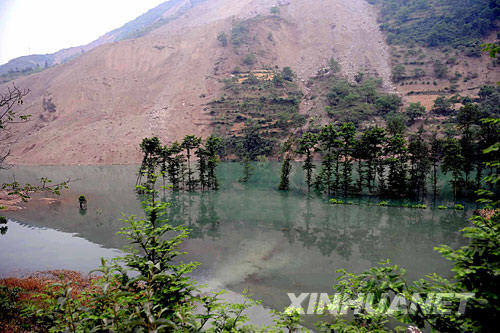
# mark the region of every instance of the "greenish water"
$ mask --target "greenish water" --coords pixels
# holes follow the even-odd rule
[[[257,163],[250,183],[242,184],[237,181],[241,176],[241,166],[236,163],[223,163],[219,169],[221,188],[218,192],[194,193],[161,193],[171,204],[169,215],[171,224],[185,224],[193,230],[181,248],[188,253],[183,257],[183,261],[199,261],[201,265],[194,275],[197,280],[214,288],[223,288],[238,293],[246,289],[266,306],[279,310],[289,305],[288,293],[330,292],[337,276],[335,271],[342,268],[358,273],[387,258],[407,269],[410,280],[435,272],[450,277],[450,266],[433,248],[441,243],[457,247],[464,243],[458,231],[466,225],[470,211],[439,210],[430,208],[425,210],[371,206],[368,199],[355,199],[360,205],[347,206],[327,204],[327,198],[313,194],[309,196],[304,191],[301,171],[296,165],[292,177],[292,191],[282,192],[276,190],[279,180],[279,163]],[[138,197],[134,190],[137,166],[72,166],[68,167],[19,167],[3,172],[1,181],[11,180],[14,173],[19,182],[33,181],[45,175],[57,182],[71,178],[70,190],[64,193],[59,203],[41,206],[36,200],[28,204],[28,209],[7,213],[9,218],[26,226],[14,222],[5,236],[0,236],[0,253],[6,258],[0,258],[0,276],[19,271],[59,268],[66,263],[70,269],[88,270],[88,260],[101,256],[108,256],[127,243],[115,233],[124,225],[119,220],[122,213],[142,215]],[[88,199],[88,212],[83,215],[79,213],[78,198],[83,193]],[[48,246],[59,248],[64,257],[53,254],[43,255],[36,251]],[[37,237],[33,232],[54,232],[55,236]],[[18,248],[31,250],[11,250],[14,243]],[[82,257],[86,258],[85,264],[78,264]]]

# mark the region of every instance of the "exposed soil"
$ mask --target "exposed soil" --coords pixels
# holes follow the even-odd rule
[[[2,207],[1,211],[8,211],[17,210],[21,209],[22,201],[20,197],[16,196],[9,196],[7,191],[1,190],[0,191],[0,206]]]
[[[439,96],[449,96],[457,94],[464,96],[477,96],[479,89],[482,85],[495,85],[500,79],[500,66],[495,66],[487,53],[483,53],[478,57],[470,57],[457,50],[450,49],[446,52],[438,48],[426,48],[418,46],[411,49],[396,45],[391,47],[391,59],[392,65],[401,64],[405,66],[407,78],[395,85],[406,103],[411,103],[419,102],[429,110],[432,108],[435,99]],[[447,74],[443,77],[437,79],[434,69],[434,61],[439,61],[447,68]],[[484,42],[494,42],[496,38],[496,32],[484,40]],[[414,77],[415,70],[422,70],[424,74],[420,77]]]
[[[23,111],[32,115],[32,120],[15,128],[19,140],[12,147],[11,164],[108,164],[135,163],[140,160],[139,144],[144,136],[158,135],[165,143],[177,140],[188,134],[207,136],[211,131],[206,104],[219,95],[222,87],[221,79],[229,76],[232,69],[241,62],[241,55],[236,55],[231,46],[223,48],[215,37],[221,31],[230,32],[234,21],[251,18],[260,15],[269,18],[272,4],[265,0],[211,0],[190,10],[179,18],[141,38],[103,45],[69,62],[43,72],[19,79],[14,84],[32,91],[26,99]],[[326,64],[332,56],[341,63],[344,74],[351,78],[360,68],[380,76],[388,90],[393,89],[390,82],[389,50],[376,22],[376,10],[363,0],[342,1],[292,0],[280,2],[280,20],[271,19],[259,28],[262,33],[272,31],[273,43],[262,41],[256,45],[266,48],[254,50],[259,53],[259,65],[290,67],[297,73],[300,81],[304,82]],[[50,98],[55,107],[45,108],[43,101]]]

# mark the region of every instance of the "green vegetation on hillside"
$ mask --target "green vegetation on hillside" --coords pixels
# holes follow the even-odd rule
[[[249,28],[249,20],[245,21],[242,21],[237,23],[232,27],[231,34],[231,43],[235,49],[239,48],[239,47],[247,42],[248,42],[250,29]]]
[[[341,270],[331,298],[321,299],[315,314],[325,314],[327,310],[334,316],[317,318],[316,326],[320,332],[397,332],[430,329],[437,332],[495,332],[498,325],[500,304],[498,296],[500,253],[498,198],[499,174],[499,119],[482,119],[488,107],[494,106],[497,92],[494,87],[482,87],[479,102],[468,101],[456,114],[454,136],[449,133],[443,140],[434,135],[428,139],[422,131],[416,133],[407,141],[399,127],[357,129],[352,122],[328,124],[317,130],[307,132],[298,139],[294,150],[291,138],[282,148],[286,155],[282,170],[281,186],[287,187],[290,170],[290,154],[298,153],[305,156],[303,167],[308,185],[330,194],[339,192],[345,194],[364,188],[397,196],[425,192],[426,175],[433,169],[442,161],[443,172],[451,173],[454,187],[461,182],[467,189],[469,176],[476,170],[478,193],[489,217],[475,216],[462,234],[471,241],[459,249],[441,245],[437,250],[453,264],[451,281],[434,273],[416,281],[409,281],[404,277],[407,271],[387,261],[358,275]],[[256,302],[247,299],[243,304],[224,303],[219,294],[203,291],[189,276],[199,264],[180,260],[180,247],[190,230],[173,224],[167,219],[169,204],[159,200],[155,185],[159,176],[174,175],[173,186],[180,181],[193,191],[192,154],[198,156],[199,170],[210,170],[209,161],[217,162],[218,138],[210,137],[201,148],[201,138],[186,136],[182,142],[162,147],[158,138],[144,139],[141,145],[144,155],[141,173],[147,175],[145,186],[138,186],[143,199],[144,217],[130,216],[122,220],[126,225],[120,233],[128,239],[130,246],[123,257],[110,261],[103,260],[94,277],[84,281],[61,275],[60,282],[51,285],[31,280],[11,279],[0,281],[0,329],[13,331],[88,332],[295,332],[307,331],[300,326],[302,308],[291,308],[276,313],[274,326],[263,328],[248,325],[245,311]],[[293,71],[274,72],[272,81],[259,80],[254,72],[227,82],[226,88],[240,94],[248,94],[239,85],[246,84],[258,91],[259,84],[271,82],[275,88],[292,88]],[[318,173],[313,177],[315,166],[311,157],[316,151],[322,158]],[[256,137],[245,132],[244,144],[256,143]],[[331,245],[335,234],[322,232],[322,236]],[[421,106],[412,104],[410,111],[418,116]],[[1,129],[13,118],[0,118]],[[410,208],[427,209],[425,204],[413,204]],[[249,159],[254,151],[248,146],[244,149]],[[389,201],[380,201],[377,206],[389,207]],[[352,173],[357,166],[360,177],[356,180]],[[448,107],[454,104],[445,99],[440,102]],[[343,200],[333,199],[331,204],[344,204]],[[390,302],[392,296],[399,296],[398,303]],[[481,172],[487,170],[489,174],[481,180]],[[454,210],[463,210],[464,206],[456,204]],[[202,175],[213,176],[200,171],[200,184]],[[394,324],[406,326],[392,329]],[[306,306],[303,301],[293,305]],[[13,102],[20,98],[14,93]],[[0,225],[4,225],[5,219],[0,218]],[[10,117],[17,114],[11,109]]]
[[[401,99],[396,95],[382,94],[378,92],[382,82],[380,80],[369,78],[360,83],[349,83],[346,79],[333,77],[330,80],[330,88],[326,97],[328,102],[327,112],[333,119],[345,121],[352,121],[357,122],[366,120],[375,115],[385,115],[392,111],[397,111],[402,104]]]
[[[477,98],[467,97],[469,96],[463,97],[457,94],[448,98],[441,96],[435,99],[432,111],[435,114],[445,116],[457,116],[459,110],[454,106],[457,104],[462,104],[464,105],[472,103],[477,104],[479,107],[480,118],[492,117],[496,118],[500,117],[500,86],[491,86],[485,85],[480,87]],[[450,120],[454,120],[451,117]]]
[[[31,67],[25,67],[25,68],[21,70],[17,69],[12,69],[7,72],[7,73],[0,75],[0,84],[9,82],[18,78],[21,77],[41,72],[48,68],[49,68],[47,64],[45,67],[40,67],[38,64],[37,66]]]
[[[329,69],[319,73],[310,81],[314,94],[321,96],[320,103],[324,104],[325,110],[329,117],[335,121],[352,122],[357,125],[364,121],[369,120],[376,116],[386,117],[389,113],[398,111],[402,105],[402,99],[395,94],[391,94],[381,93],[382,84],[382,80],[370,77],[361,73],[356,82],[351,82],[345,78],[336,74],[340,69],[335,61]]]
[[[289,67],[280,71],[262,70],[236,74],[225,80],[225,89],[222,97],[209,103],[215,129],[215,133],[224,139],[223,155],[230,155],[234,154],[241,158],[247,156],[253,161],[259,156],[267,156],[276,151],[278,140],[285,138],[291,130],[305,125],[305,117],[298,113],[302,95],[297,86],[293,81],[294,74]]]
[[[402,44],[409,45],[416,43],[430,47],[450,45],[456,47],[479,48],[478,40],[497,28],[496,21],[500,15],[500,0],[421,0],[413,1],[399,0],[367,0],[372,4],[380,5],[381,11],[382,30],[387,31],[387,39],[390,44]]]

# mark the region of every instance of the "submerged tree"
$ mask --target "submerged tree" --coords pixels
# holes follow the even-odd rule
[[[380,168],[379,166],[382,164],[381,160],[383,153],[383,149],[386,139],[386,133],[384,129],[379,127],[373,127],[364,131],[360,139],[359,145],[363,147],[364,155],[366,162],[364,176],[369,192],[372,193],[376,186],[377,173]],[[378,176],[383,177],[383,173]]]
[[[352,161],[351,157],[355,147],[355,141],[356,129],[353,123],[350,122],[343,125],[340,130],[340,136],[342,139],[341,153],[342,163],[342,172],[341,176],[342,180],[342,187],[344,196],[347,196],[352,182]]]
[[[333,124],[328,124],[323,127],[317,137],[318,143],[317,151],[322,152],[322,166],[316,180],[316,189],[319,190],[325,186],[328,197],[331,195],[337,190],[339,182],[339,160],[341,143],[340,138],[340,133]]]
[[[187,166],[187,174],[188,178],[187,185],[189,191],[194,191],[196,186],[197,182],[194,178],[194,172],[191,167],[191,160],[192,152],[199,147],[201,142],[201,138],[199,138],[193,135],[188,135],[183,139],[182,146],[186,150]]]
[[[387,157],[385,161],[388,167],[387,184],[387,193],[392,196],[403,197],[407,192],[407,170],[408,152],[406,140],[402,135],[396,134],[388,139],[387,146],[385,150],[385,154]]]
[[[462,167],[465,178],[465,190],[467,191],[469,187],[469,179],[470,175],[474,170],[476,165],[476,161],[481,158],[478,150],[477,137],[477,131],[479,122],[482,117],[482,113],[479,106],[475,104],[467,104],[459,110],[457,117],[457,122],[458,128],[461,132],[461,137],[459,141],[461,149],[461,154],[463,157],[463,162]]]
[[[452,181],[454,197],[455,199],[457,196],[458,184],[462,179],[462,174],[464,158],[463,158],[459,141],[453,138],[448,138],[443,147],[444,153],[442,165],[442,169],[445,174],[451,173],[452,177]]]
[[[410,137],[410,141],[408,148],[410,167],[410,179],[409,194],[415,194],[417,198],[426,194],[426,183],[427,175],[431,168],[431,161],[429,158],[429,148],[427,143],[423,136],[422,132],[420,129],[417,135]]]
[[[239,182],[243,183],[247,183],[249,181],[252,174],[253,168],[251,164],[251,161],[248,155],[246,155],[242,158],[241,163],[243,167],[243,174],[241,178],[240,177]]]
[[[298,140],[298,146],[297,153],[304,155],[305,153],[306,157],[304,162],[303,169],[306,173],[306,181],[309,193],[312,183],[312,173],[315,166],[312,159],[312,154],[315,147],[318,141],[317,135],[311,132],[307,132]]]
[[[183,169],[182,165],[184,164],[184,157],[182,154],[183,149],[179,142],[175,141],[169,146],[168,150],[169,152],[167,162],[167,169],[169,177],[170,182],[174,191],[180,191],[181,187]]]
[[[430,150],[429,159],[432,166],[433,194],[435,198],[437,194],[437,182],[438,174],[437,176],[438,167],[443,157],[443,141],[438,138],[435,133],[431,139],[430,146],[431,146]]]
[[[166,179],[168,176],[167,163],[169,156],[170,152],[168,146],[162,146],[160,150],[159,156],[160,174],[162,178],[163,183],[163,187],[165,190],[166,184]]]
[[[139,172],[136,184],[137,185],[141,184],[143,174],[145,174],[147,178],[146,182],[148,188],[152,188],[153,182],[153,176],[155,175],[155,171],[158,164],[162,149],[160,141],[158,137],[154,137],[150,138],[144,138],[141,143],[140,147],[143,153],[143,158]]]
[[[289,185],[290,181],[289,179],[292,168],[291,162],[293,158],[293,139],[289,138],[283,145],[281,150],[283,155],[283,160],[281,170],[281,176],[280,180],[279,189],[283,191],[289,190]]]
[[[219,161],[218,152],[220,148],[221,139],[213,136],[208,137],[203,147],[201,138],[191,135],[187,135],[180,144],[176,141],[169,145],[161,146],[159,139],[157,137],[144,139],[141,145],[144,155],[138,180],[139,185],[141,175],[145,174],[149,177],[145,187],[152,188],[156,181],[157,177],[153,177],[159,168],[159,174],[163,179],[163,185],[165,189],[167,177],[174,192],[185,188],[189,191],[194,191],[199,188],[202,190],[218,188],[217,178],[215,174],[215,170]],[[198,159],[197,167],[193,166],[193,158],[195,155]],[[198,170],[198,177],[196,177],[196,170]]]
[[[260,157],[269,155],[273,149],[272,141],[264,137],[261,133],[260,128],[255,121],[248,121],[243,131],[244,135],[240,137],[236,144],[237,150],[236,152],[243,166],[244,176],[239,180],[242,182],[247,182],[250,178],[252,169],[251,162],[256,160]]]
[[[216,168],[220,160],[219,157],[218,152],[220,148],[222,142],[221,138],[213,136],[209,136],[206,140],[205,144],[205,148],[207,155],[206,154],[207,160],[207,185],[209,189],[217,190],[219,187],[219,185],[216,173]]]
[[[208,177],[207,173],[208,171],[207,162],[208,156],[208,152],[205,148],[200,145],[196,151],[195,154],[196,155],[198,159],[198,163],[197,168],[199,176],[199,183],[201,187],[202,191],[208,188]]]
[[[355,161],[357,161],[357,168],[358,179],[356,183],[357,192],[359,194],[363,192],[363,185],[366,181],[365,165],[368,154],[365,146],[363,146],[362,138],[360,137],[355,140],[355,144],[353,150],[352,156]]]

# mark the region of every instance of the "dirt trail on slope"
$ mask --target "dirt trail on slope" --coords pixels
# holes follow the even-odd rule
[[[13,127],[19,140],[12,147],[11,164],[106,164],[135,163],[140,161],[139,142],[146,136],[157,135],[165,142],[180,140],[185,134],[210,135],[211,129],[207,103],[220,96],[223,86],[222,82],[236,65],[241,65],[241,56],[235,55],[231,47],[222,48],[216,38],[220,30],[230,33],[233,22],[261,15],[268,18],[270,9],[276,2],[265,0],[210,0],[193,8],[177,19],[141,38],[101,46],[72,61],[37,74],[15,80],[17,86],[31,90],[22,110],[33,116],[31,122]],[[280,0],[280,20],[264,20],[259,30],[273,32],[274,43],[263,41],[256,51],[263,54],[260,65],[291,66],[303,82],[313,75],[333,57],[340,62],[344,73],[352,78],[360,68],[379,75],[388,89],[393,89],[390,82],[389,50],[377,25],[375,9],[363,0]],[[52,103],[54,107],[48,107],[44,100]]]

